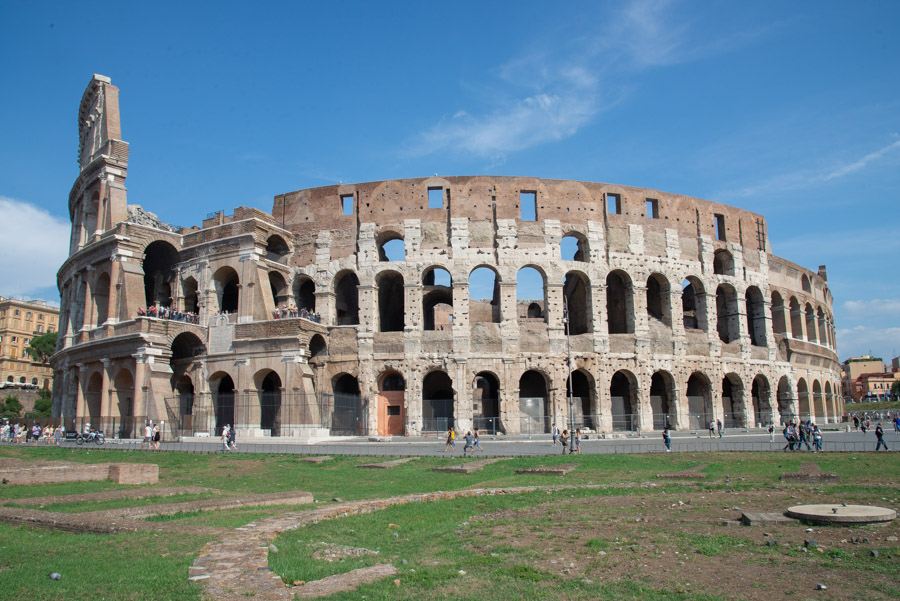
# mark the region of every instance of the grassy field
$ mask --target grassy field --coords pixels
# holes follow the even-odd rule
[[[535,485],[601,485],[596,488],[471,498],[392,507],[375,513],[329,521],[282,534],[275,542],[279,552],[270,554],[270,565],[286,582],[307,581],[378,562],[391,562],[399,569],[399,586],[391,579],[362,587],[358,592],[333,597],[380,599],[714,599],[739,598],[767,600],[784,593],[787,582],[799,600],[816,595],[814,579],[829,581],[828,599],[895,598],[900,594],[899,546],[886,538],[899,534],[897,526],[860,530],[872,541],[864,546],[840,542],[855,535],[837,527],[815,533],[823,551],[801,552],[806,527],[781,525],[774,534],[785,544],[768,546],[760,528],[724,528],[721,521],[740,517],[736,507],[780,511],[790,504],[820,502],[865,503],[897,508],[900,497],[900,463],[893,454],[856,453],[838,454],[724,453],[568,456],[509,459],[470,474],[434,473],[430,467],[460,463],[460,459],[421,458],[386,471],[355,469],[373,458],[339,457],[321,464],[304,463],[285,455],[201,455],[3,446],[0,457],[85,462],[158,462],[161,481],[152,487],[203,486],[220,492],[95,502],[57,498],[42,509],[74,513],[240,494],[302,490],[312,492],[318,504],[440,490]],[[303,507],[282,506],[221,511],[193,511],[150,519],[185,526],[175,532],[99,535],[0,526],[0,592],[3,599],[200,599],[200,587],[187,581],[187,569],[204,544],[247,522]],[[106,482],[0,487],[0,505],[32,506],[26,499],[135,489]],[[779,477],[813,458],[822,470],[838,472],[841,483],[823,486],[784,485]],[[515,468],[578,462],[579,467],[566,476],[515,475]],[[707,478],[698,482],[661,481],[656,475],[697,467]],[[222,528],[218,536],[192,526]],[[53,571],[63,575],[59,582],[46,576]]]
[[[849,403],[844,405],[844,410],[851,413],[876,412],[884,412],[888,411],[893,412],[900,410],[900,401],[891,401],[887,402],[883,401],[877,402]]]

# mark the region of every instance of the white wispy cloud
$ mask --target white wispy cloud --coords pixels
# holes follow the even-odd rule
[[[900,327],[893,327],[879,328],[863,326],[855,326],[851,328],[837,329],[837,343],[840,357],[846,358],[870,354],[888,361],[900,352]]]
[[[782,192],[809,188],[839,179],[862,170],[872,163],[900,148],[900,139],[865,155],[860,158],[835,164],[823,169],[806,169],[777,175],[759,184],[721,193],[718,197],[737,197],[742,198],[766,195],[773,192]]]
[[[866,300],[848,300],[843,303],[843,307],[848,313],[869,316],[877,315],[882,316],[895,316],[900,317],[900,299],[868,299]]]
[[[0,256],[4,257],[0,263],[0,294],[7,296],[29,296],[56,286],[56,272],[68,255],[68,248],[70,236],[70,224],[31,204],[0,195],[0,221],[3,225],[0,237]]]
[[[492,103],[486,110],[460,109],[414,137],[407,147],[414,157],[441,151],[458,151],[502,162],[507,153],[570,137],[595,120],[598,115],[621,101],[629,86],[624,81],[643,70],[696,60],[748,43],[760,32],[733,32],[716,37],[692,35],[691,24],[680,19],[669,10],[675,3],[669,0],[632,0],[606,18],[586,18],[587,22],[603,23],[599,30],[583,36],[574,36],[564,44],[548,44],[546,50],[535,50],[513,58],[495,70],[496,79],[483,87],[500,90],[490,95]],[[531,47],[541,47],[536,41]]]

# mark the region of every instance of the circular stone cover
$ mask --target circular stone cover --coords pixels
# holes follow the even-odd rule
[[[897,517],[897,512],[891,509],[874,506],[833,504],[815,504],[813,505],[800,505],[789,507],[787,511],[788,516],[802,521],[829,524],[857,524],[886,523],[891,521]]]

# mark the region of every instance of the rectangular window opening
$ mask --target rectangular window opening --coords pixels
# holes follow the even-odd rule
[[[399,416],[401,407],[398,405],[390,405],[388,406],[387,407],[387,415],[392,416]]]
[[[351,195],[343,195],[339,198],[341,199],[342,215],[346,216],[354,214],[354,197],[351,193]]]
[[[428,190],[428,208],[432,209],[437,208],[444,208],[444,189],[440,187],[430,187]]]
[[[532,191],[522,191],[520,194],[520,219],[523,221],[536,221],[536,192]]]
[[[658,200],[649,198],[646,201],[646,218],[657,219],[659,218],[659,211]]]
[[[617,215],[622,213],[621,195],[617,194],[606,194],[607,204],[607,214],[615,214]]]
[[[716,239],[720,241],[725,241],[726,239],[725,217],[721,214],[715,214],[715,230]]]

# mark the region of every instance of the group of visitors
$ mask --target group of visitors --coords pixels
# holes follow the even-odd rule
[[[857,414],[851,414],[850,419],[855,431],[861,431],[865,433],[870,429],[872,422],[890,421],[893,426],[895,433],[900,433],[900,412],[895,412],[893,415],[889,412],[875,412],[871,414],[866,412],[861,415]]]
[[[807,451],[811,450],[815,453],[822,452],[823,439],[822,434],[817,425],[808,420],[802,421],[796,423],[792,421],[784,425],[783,435],[787,442],[782,451],[801,451],[804,444]],[[812,446],[809,444],[812,440]]]
[[[571,441],[573,444],[573,448],[569,452],[570,437],[570,433],[568,429],[564,429],[561,433],[558,428],[554,423],[552,428],[553,444],[560,442],[562,446],[562,454],[566,454],[568,452],[575,454],[581,454],[581,446],[582,434],[580,429],[576,429],[571,435],[574,439]]]
[[[296,305],[290,305],[282,307],[276,308],[273,313],[273,318],[278,319],[293,318],[298,317],[318,323],[320,322],[320,315],[313,311],[309,311],[306,307],[302,308],[298,311]]]
[[[722,438],[724,431],[723,424],[720,418],[714,420],[710,420],[708,424],[709,437],[710,439],[715,438],[717,433],[718,438]]]
[[[197,313],[177,311],[166,307],[160,307],[154,304],[146,309],[138,308],[138,317],[150,317],[195,324],[199,323],[199,317]]]
[[[233,451],[237,451],[236,440],[236,431],[233,425],[225,424],[222,429],[221,436],[223,447],[223,452]]]
[[[144,431],[144,435],[141,450],[147,449],[148,450],[154,450],[159,451],[160,448],[161,434],[159,427],[151,421],[145,423]]]
[[[463,450],[464,456],[471,452],[473,455],[476,450],[484,451],[480,444],[480,438],[478,430],[476,429],[473,431],[467,431],[464,437],[464,448]],[[450,428],[447,434],[444,451],[455,452],[456,446],[455,442],[456,438],[456,433],[454,429]]]
[[[12,424],[9,420],[5,420],[0,428],[0,441],[15,444],[49,444],[54,443],[59,446],[64,430],[64,428],[51,425],[47,425],[42,428],[39,424],[33,424],[30,428],[26,425],[20,423]]]

